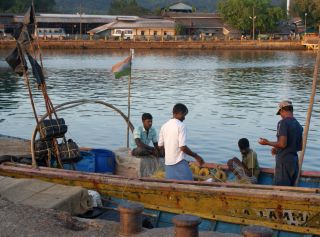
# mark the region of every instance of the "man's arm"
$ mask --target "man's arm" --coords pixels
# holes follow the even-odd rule
[[[198,154],[194,152],[189,148],[186,145],[181,147],[180,146],[180,150],[186,154],[194,158],[195,158],[195,159],[199,164],[201,166],[205,163],[202,157],[198,155]]]
[[[163,150],[164,152],[164,140],[162,127],[160,130],[158,143],[157,143],[159,150]]]
[[[278,140],[277,142],[273,142],[268,140],[264,138],[260,138],[259,140],[259,144],[264,145],[268,145],[276,148],[283,149],[287,146],[287,137],[285,136],[279,136]]]
[[[135,141],[136,145],[141,148],[148,149],[146,150],[153,151],[154,149],[154,148],[150,146],[143,143],[140,138],[136,138]]]
[[[160,151],[160,146],[159,148],[158,142],[154,142],[153,144],[155,149],[158,151]]]

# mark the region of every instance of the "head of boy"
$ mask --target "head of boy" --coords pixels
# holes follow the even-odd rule
[[[176,119],[180,120],[181,122],[185,120],[185,117],[188,113],[188,109],[185,105],[181,103],[177,103],[173,108],[173,117]]]
[[[142,116],[142,122],[145,129],[148,130],[152,127],[152,121],[153,119],[151,114],[149,113],[144,113]]]
[[[238,142],[238,146],[241,154],[243,155],[247,155],[249,153],[250,149],[250,147],[249,142],[247,138],[241,138]]]

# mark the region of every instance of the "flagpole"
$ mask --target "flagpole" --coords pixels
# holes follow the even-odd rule
[[[306,120],[306,124],[304,130],[302,146],[302,151],[300,152],[299,163],[299,167],[298,176],[295,183],[296,187],[298,184],[300,175],[301,175],[305,152],[307,143],[308,135],[310,124],[312,112],[313,110],[314,100],[316,93],[318,74],[320,62],[320,39],[318,42],[318,50],[315,64],[314,69],[313,76],[312,89],[310,97],[308,110]]]
[[[131,63],[130,67],[130,71],[128,83],[128,114],[127,118],[128,116],[127,127],[127,148],[129,148],[129,126],[130,116],[131,102],[130,104],[131,96],[131,82],[132,66],[132,60],[131,58],[130,65]],[[130,55],[132,58],[132,50],[130,50]]]

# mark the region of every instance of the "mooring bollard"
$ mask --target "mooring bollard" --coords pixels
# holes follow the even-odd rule
[[[242,233],[244,237],[272,237],[273,233],[272,229],[266,227],[251,225],[242,228]]]
[[[125,202],[127,203],[120,204],[118,208],[118,209],[120,213],[120,225],[119,234],[124,236],[128,236],[141,232],[142,228],[142,216],[141,214],[144,208],[143,205],[137,203],[129,202]]]
[[[198,226],[201,222],[201,218],[191,215],[178,215],[173,218],[173,222],[175,226],[174,230],[175,234],[175,237],[199,237]]]

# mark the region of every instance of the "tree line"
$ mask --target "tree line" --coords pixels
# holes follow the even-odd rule
[[[218,11],[227,23],[244,32],[252,32],[253,20],[254,20],[256,29],[263,33],[273,32],[278,26],[281,21],[288,21],[288,16],[286,10],[286,5],[282,3],[282,6],[273,6],[271,0],[220,0],[218,3]],[[291,7],[289,13],[290,16],[300,16],[303,22],[307,18],[307,25],[316,29],[320,24],[320,0],[293,0],[291,3]]]
[[[32,3],[32,0],[0,0],[0,13],[24,13]],[[36,12],[41,12],[46,13],[51,12],[54,8],[55,4],[55,0],[33,0]]]
[[[294,0],[293,3],[292,8],[289,10],[296,15],[301,17],[301,19],[305,20],[306,18],[307,25],[312,27],[316,29],[320,26],[320,0]]]
[[[273,32],[277,26],[280,21],[286,17],[286,13],[284,9],[280,7],[275,7],[271,5],[271,0],[220,0],[218,3],[218,11],[222,16],[226,22],[243,32],[250,32],[253,25],[253,21],[255,21],[255,27],[261,32]]]
[[[270,0],[218,0],[217,6],[217,10],[226,22],[242,32],[252,32],[253,19],[254,20],[256,29],[263,33],[273,32],[277,27],[281,21],[287,20],[286,4],[286,0],[278,0],[278,5],[274,6],[274,1]],[[119,15],[136,15],[140,16],[145,15],[161,15],[161,9],[157,4],[153,10],[145,7],[158,1],[151,0],[106,0],[106,4],[109,4],[108,11],[106,14]],[[291,0],[290,16],[300,16],[302,20],[307,20],[307,25],[316,29],[320,24],[320,0]],[[30,5],[33,0],[0,0],[0,13],[24,13]],[[35,10],[42,13],[50,12],[54,12],[58,7],[60,0],[34,0]],[[211,9],[210,2],[215,5],[217,0],[201,0],[208,5],[208,9]],[[168,6],[177,1],[162,0],[161,2],[167,2],[169,5],[163,5]],[[92,5],[94,1],[90,2],[92,3],[86,2],[87,6]],[[187,0],[187,4],[193,3],[195,1]]]

